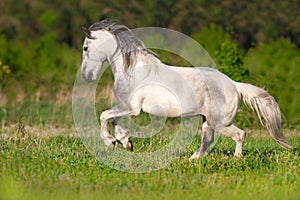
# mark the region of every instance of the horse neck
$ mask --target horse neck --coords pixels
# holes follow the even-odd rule
[[[125,75],[128,71],[137,67],[145,67],[149,66],[150,67],[157,64],[161,63],[161,61],[153,55],[149,53],[143,52],[142,51],[138,53],[137,53],[135,62],[134,62],[132,67],[131,65],[131,69],[126,69],[125,70],[123,57],[121,52],[120,49],[117,49],[115,53],[111,57],[108,61],[112,70],[113,75],[115,80]]]
[[[137,58],[136,65],[145,66],[151,66],[156,65],[162,62],[156,57],[154,55],[149,53],[150,52],[142,52],[138,54]]]
[[[125,73],[124,64],[123,58],[120,50],[118,48],[115,53],[110,57],[108,59],[109,64],[112,70],[113,75],[115,80],[116,80],[120,77]]]

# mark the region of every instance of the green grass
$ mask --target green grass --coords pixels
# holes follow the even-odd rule
[[[298,199],[300,192],[300,166],[299,157],[300,141],[299,132],[291,131],[288,135],[288,139],[295,149],[289,152],[282,149],[269,137],[251,136],[246,139],[243,156],[240,160],[233,157],[234,144],[230,139],[221,138],[210,154],[201,159],[194,161],[188,161],[188,158],[199,145],[200,137],[196,138],[188,153],[168,167],[161,170],[143,174],[122,172],[109,168],[101,163],[88,152],[81,140],[74,135],[74,128],[64,129],[44,127],[25,127],[20,124],[14,127],[2,128],[0,143],[0,168],[1,172],[0,179],[0,199],[130,199],[244,199]],[[135,146],[143,146],[145,141],[135,140]],[[264,131],[262,135],[268,135]]]
[[[26,100],[15,104],[0,107],[0,121],[4,124],[12,124],[17,123],[20,118],[28,125],[47,125],[47,124],[63,126],[69,126],[69,124],[73,124],[72,111],[72,102],[65,102],[62,104],[50,102],[48,101],[34,102],[30,100]]]

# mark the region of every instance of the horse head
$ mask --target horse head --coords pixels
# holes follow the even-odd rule
[[[113,55],[117,48],[117,43],[114,35],[106,28],[96,27],[92,25],[90,28],[82,27],[82,30],[86,35],[83,46],[83,50],[81,68],[81,73],[82,79],[89,82],[97,79],[97,75],[101,70],[104,62],[110,58]]]

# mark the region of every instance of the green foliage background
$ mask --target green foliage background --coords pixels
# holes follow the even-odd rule
[[[71,92],[75,76],[81,61],[81,47],[84,36],[80,29],[81,25],[89,25],[106,17],[113,19],[131,28],[151,26],[171,28],[191,36],[203,46],[214,59],[221,71],[227,74],[237,81],[249,82],[264,88],[277,99],[285,118],[285,125],[292,128],[300,128],[300,96],[300,51],[300,25],[300,0],[286,1],[273,0],[251,1],[218,0],[210,1],[202,0],[188,1],[160,0],[148,1],[84,0],[49,1],[29,0],[20,1],[12,0],[1,0],[0,5],[0,61],[11,68],[12,74],[1,92],[1,103],[0,118],[2,122],[7,123],[13,122],[16,117],[21,114],[33,119],[32,123],[62,122],[66,123],[72,119],[70,111]],[[253,114],[245,114],[237,120],[242,126],[253,126],[257,122]],[[164,52],[158,52],[165,62],[172,63],[172,57],[168,58]],[[43,118],[40,111],[51,110],[51,117],[47,116]],[[107,83],[111,83],[111,74],[108,70],[105,75]],[[62,116],[61,105],[66,113],[64,121],[58,116]],[[21,108],[17,112],[13,108]],[[29,102],[36,102],[32,106]]]

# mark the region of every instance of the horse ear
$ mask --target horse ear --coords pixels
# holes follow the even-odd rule
[[[81,27],[83,32],[88,36],[90,35],[90,31],[84,26]]]

